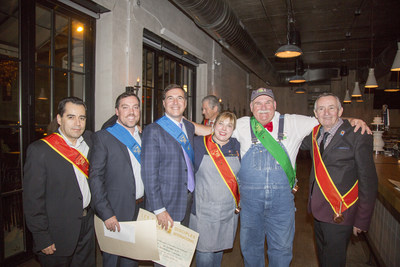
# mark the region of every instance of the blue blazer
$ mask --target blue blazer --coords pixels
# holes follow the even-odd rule
[[[101,130],[92,135],[93,147],[90,159],[90,170],[89,181],[92,197],[92,206],[95,210],[97,215],[104,221],[115,215],[118,221],[132,221],[135,215],[136,193],[135,179],[129,153],[126,146],[117,139],[106,130]]]
[[[185,215],[187,203],[187,179],[188,181],[187,167],[181,145],[169,134],[160,126],[156,123],[152,123],[145,128],[143,132],[141,160],[141,172],[146,194],[146,209],[153,211],[165,207],[167,211],[174,221],[182,221]],[[183,119],[189,140],[193,148],[194,128],[193,124]]]

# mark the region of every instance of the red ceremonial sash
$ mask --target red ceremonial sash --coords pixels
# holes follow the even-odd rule
[[[89,163],[85,156],[84,156],[77,150],[69,146],[65,141],[61,135],[57,133],[54,133],[42,139],[41,140],[48,144],[50,147],[72,164],[76,167],[88,178],[89,172]]]
[[[346,194],[342,196],[336,187],[329,174],[321,157],[316,137],[321,126],[319,125],[314,127],[312,136],[313,156],[313,161],[316,181],[317,181],[319,187],[325,198],[331,206],[334,212],[339,215],[353,205],[358,199],[358,179],[350,190]]]
[[[209,119],[204,119],[204,125],[208,125]]]
[[[204,143],[208,153],[213,161],[217,169],[235,200],[236,206],[237,207],[240,200],[240,195],[237,181],[235,175],[229,165],[219,147],[212,139],[212,135],[204,136]]]

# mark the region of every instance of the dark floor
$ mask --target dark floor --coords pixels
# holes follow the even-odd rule
[[[294,241],[293,259],[290,267],[316,267],[318,266],[315,248],[312,222],[312,218],[307,212],[306,208],[308,193],[308,178],[311,166],[311,161],[308,159],[299,159],[297,163],[297,174],[300,188],[296,195],[295,199],[297,211],[296,212],[296,231]],[[375,266],[373,263],[369,264],[369,252],[367,244],[363,240],[362,238],[352,237],[348,250],[347,262],[347,266],[355,267],[370,266]],[[225,253],[223,259],[222,266],[236,267],[240,267],[244,266],[239,243],[239,236],[237,234],[233,249],[230,251]],[[38,261],[33,260],[18,266],[22,267],[39,267]],[[101,255],[98,249],[97,258],[97,267],[102,267]],[[149,263],[144,263],[139,266],[153,266]],[[195,266],[195,263],[191,263],[193,267]],[[266,267],[268,262],[266,258]]]

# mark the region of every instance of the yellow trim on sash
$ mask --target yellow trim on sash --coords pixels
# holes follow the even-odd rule
[[[232,191],[230,187],[227,183],[224,177],[220,171],[214,159],[211,155],[206,143],[206,135],[203,139],[204,144],[207,151],[214,164],[220,175],[222,179],[231,193],[235,201],[236,207],[238,207],[238,203],[234,193]],[[218,150],[221,155],[225,160],[229,169],[232,173],[232,174],[236,181],[237,183],[237,179],[229,164],[226,159],[224,155],[221,151],[217,143],[216,146]],[[238,193],[240,197],[239,185],[238,188]],[[211,141],[215,144],[215,143],[211,137]]]
[[[81,170],[76,164],[66,157],[56,148],[52,145],[46,140],[44,139],[40,139],[49,145],[54,150],[60,155],[74,166],[81,172],[82,172],[87,179],[89,178],[88,175]],[[78,150],[74,148],[71,147],[71,148],[76,150],[79,154],[81,154],[84,159],[89,163],[88,159]],[[58,133],[52,133],[57,135],[65,141],[63,137]]]

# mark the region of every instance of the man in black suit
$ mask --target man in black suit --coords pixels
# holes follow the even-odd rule
[[[26,162],[24,168],[24,190],[23,194],[26,223],[33,236],[34,245],[33,250],[37,253],[42,266],[95,266],[95,247],[93,221],[93,212],[89,207],[91,196],[87,180],[89,168],[86,157],[92,144],[89,133],[85,132],[86,118],[86,106],[81,99],[74,97],[69,97],[59,101],[57,121],[60,126],[56,132],[31,144],[28,148]]]
[[[373,159],[372,140],[371,135],[363,135],[359,132],[355,132],[349,122],[341,119],[343,109],[337,96],[325,93],[318,97],[314,106],[314,113],[320,123],[309,136],[305,138],[301,148],[310,150],[313,161],[313,166],[310,176],[309,211],[314,215],[314,226],[318,257],[320,266],[345,266],[347,246],[352,233],[355,235],[368,230],[374,207],[377,190],[377,176]]]
[[[136,220],[139,209],[144,207],[144,188],[140,172],[140,163],[141,141],[137,124],[140,118],[140,102],[137,96],[131,92],[126,92],[117,97],[115,108],[115,112],[118,119],[113,125],[97,132],[93,136],[94,147],[91,156],[90,177],[89,182],[92,194],[92,205],[100,219],[102,219],[107,229],[111,231],[120,231],[119,221],[131,221]],[[137,266],[137,262],[133,260],[115,255],[103,253],[103,267],[118,266]]]

